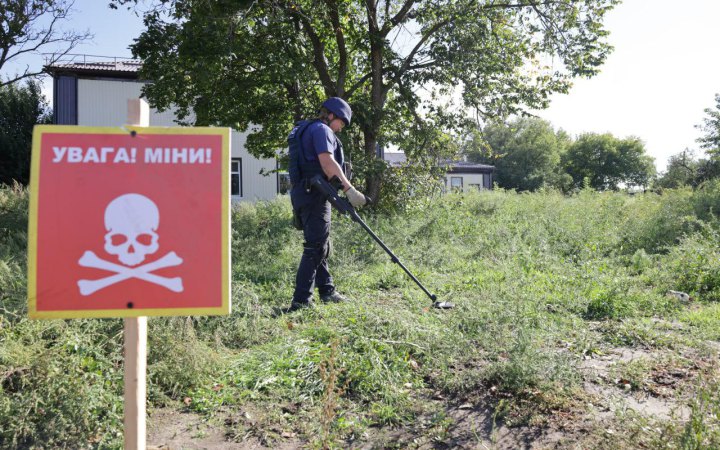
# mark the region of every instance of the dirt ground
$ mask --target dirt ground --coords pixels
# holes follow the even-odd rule
[[[448,411],[448,417],[453,419],[444,439],[431,438],[414,434],[411,430],[399,428],[391,429],[377,429],[367,437],[367,441],[352,443],[338,443],[338,448],[352,448],[365,450],[387,448],[406,448],[429,449],[442,448],[495,449],[544,448],[562,438],[561,433],[523,428],[509,428],[502,425],[493,427],[492,410],[481,407],[470,407],[463,404],[462,408],[453,408]],[[282,442],[274,442],[270,445],[263,445],[257,437],[251,436],[240,442],[229,441],[227,429],[216,424],[209,424],[200,415],[176,410],[165,409],[157,410],[151,415],[148,426],[148,450],[218,450],[222,449],[235,450],[253,450],[270,448],[282,450],[304,448],[308,447],[308,443],[291,435],[284,437]]]
[[[624,415],[630,412],[655,420],[686,420],[690,413],[685,401],[692,391],[689,387],[697,375],[711,367],[716,370],[717,348],[710,348],[708,353],[700,355],[695,348],[678,351],[616,348],[588,358],[578,363],[583,380],[583,391],[572,408],[553,412],[541,423],[533,425],[509,426],[496,418],[498,399],[486,394],[474,399],[453,400],[437,399],[437,406],[446,412],[442,428],[428,418],[419,417],[408,427],[371,428],[356,442],[336,442],[336,448],[373,449],[397,448],[434,449],[458,448],[463,449],[543,449],[596,448],[590,442],[597,442],[598,433],[612,434],[622,427]],[[234,422],[228,416],[210,419],[181,409],[167,409],[151,410],[148,422],[148,443],[151,450],[208,449],[287,449],[306,448],[312,445],[290,432],[281,432],[279,438],[270,443],[261,441],[252,432],[243,437],[233,433]],[[637,366],[642,369],[637,376],[629,377]],[[585,441],[594,432],[596,439]]]

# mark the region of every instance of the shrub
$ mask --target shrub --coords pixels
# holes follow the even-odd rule
[[[720,218],[720,179],[715,179],[707,182],[697,191],[694,197],[694,205],[695,213],[699,219],[709,222],[717,222],[718,218]]]
[[[708,226],[704,226],[703,231],[686,237],[678,246],[672,248],[668,254],[663,258],[656,276],[662,280],[662,284],[665,288],[686,292],[697,299],[712,301],[720,301],[720,249],[717,248],[720,241],[720,232]]]
[[[212,382],[221,371],[223,367],[223,362],[216,350],[204,342],[198,340],[195,331],[192,318],[179,318],[154,318],[149,321],[148,352],[148,372],[149,392],[161,401],[164,395],[172,399],[180,399],[192,389]]]

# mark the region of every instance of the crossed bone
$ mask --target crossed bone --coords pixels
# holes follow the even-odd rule
[[[87,280],[83,279],[78,281],[78,286],[82,295],[86,296],[106,287],[131,278],[137,278],[155,284],[162,286],[174,292],[183,292],[182,278],[178,277],[170,278],[160,276],[149,273],[164,268],[180,265],[183,261],[175,252],[171,252],[157,260],[135,268],[130,268],[100,259],[93,251],[86,251],[79,260],[79,266],[94,268],[113,272],[117,273],[102,279],[92,280]]]

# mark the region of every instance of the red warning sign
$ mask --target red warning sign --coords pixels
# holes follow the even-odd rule
[[[230,130],[217,128],[108,128],[65,126],[37,126],[34,131],[30,192],[31,196],[29,233],[28,276],[29,315],[33,318],[128,317],[158,315],[200,315],[229,313],[229,154]]]

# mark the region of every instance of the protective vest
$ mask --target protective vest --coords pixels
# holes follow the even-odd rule
[[[305,120],[297,123],[288,136],[289,154],[289,168],[290,182],[294,185],[304,179],[308,179],[315,175],[324,173],[320,164],[319,160],[308,160],[305,156],[302,144],[302,136],[309,126],[318,120]],[[344,165],[344,156],[342,146],[339,140],[336,139],[337,146],[334,150],[333,155],[335,159],[342,168]]]

